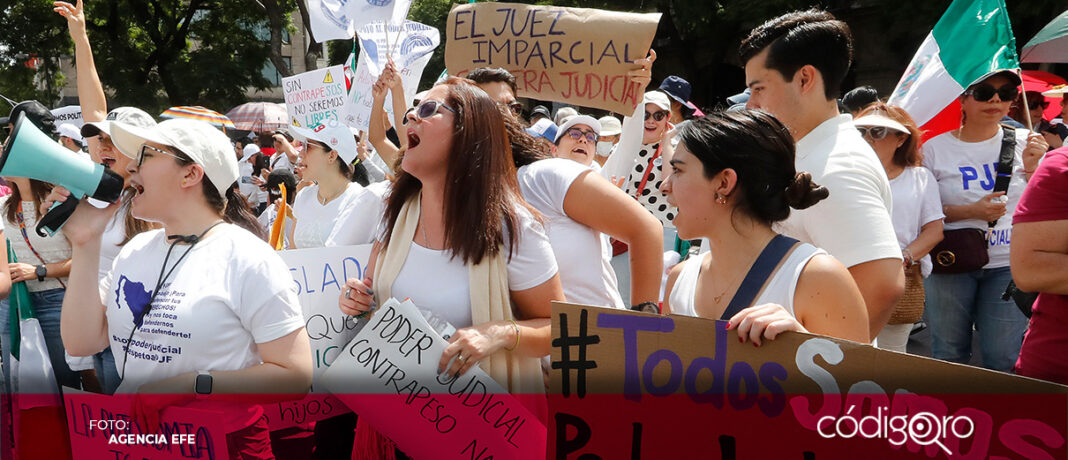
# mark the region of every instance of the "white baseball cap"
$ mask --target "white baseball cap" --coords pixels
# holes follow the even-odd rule
[[[559,141],[562,136],[572,127],[580,124],[589,126],[593,130],[595,134],[600,135],[601,125],[597,119],[587,115],[576,115],[568,118],[557,131],[554,141],[554,143]]]
[[[599,119],[598,120],[601,126],[601,136],[612,136],[620,134],[622,129],[621,122],[619,119],[613,116],[606,116]]]
[[[82,136],[78,127],[71,123],[64,123],[59,125],[57,129],[59,136],[63,137],[67,137],[72,139],[76,141],[80,144],[84,146],[85,144],[85,140],[83,136]]]
[[[111,130],[112,122],[122,122],[129,126],[148,128],[157,124],[155,120],[152,116],[140,109],[133,107],[119,107],[108,113],[104,121],[96,122],[87,122],[81,128],[81,135],[86,138],[95,136],[102,132],[110,136]]]
[[[853,121],[854,125],[859,126],[885,127],[899,132],[905,134],[910,134],[909,130],[902,124],[890,118],[880,114],[869,114],[854,120]]]
[[[1058,85],[1053,87],[1053,88],[1042,93],[1044,96],[1058,98],[1065,97],[1065,94],[1068,93],[1068,85]]]
[[[115,121],[110,125],[112,141],[121,153],[136,160],[144,143],[150,141],[177,149],[203,168],[208,179],[219,192],[221,197],[226,198],[226,192],[239,177],[238,166],[232,145],[228,137],[218,129],[205,122],[187,119],[169,119],[150,127],[134,126]]]
[[[357,144],[353,134],[347,126],[340,124],[336,119],[330,119],[312,128],[296,127],[291,127],[292,132],[299,138],[304,141],[309,140],[317,141],[328,146],[333,150],[337,151],[340,158],[348,164],[351,164],[357,156]]]
[[[249,158],[253,155],[262,151],[259,146],[253,143],[249,143],[243,147],[243,158]]]
[[[658,91],[645,92],[642,104],[653,104],[659,107],[663,110],[670,110],[671,106],[669,98],[665,93]]]

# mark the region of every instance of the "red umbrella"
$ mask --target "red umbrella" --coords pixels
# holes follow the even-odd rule
[[[1029,93],[1041,93],[1049,90],[1058,85],[1063,85],[1068,84],[1065,79],[1059,76],[1048,72],[1036,70],[1023,70],[1023,83],[1025,90]],[[1046,97],[1046,101],[1050,103],[1043,113],[1045,120],[1051,120],[1058,117],[1061,112],[1060,101],[1053,98]]]

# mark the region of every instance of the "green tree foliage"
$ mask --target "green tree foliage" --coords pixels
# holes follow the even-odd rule
[[[0,28],[0,94],[16,101],[35,99],[49,105],[57,100],[63,81],[59,68],[59,56],[70,53],[71,45],[65,26],[65,20],[52,11],[52,2],[48,0],[20,0],[0,3],[0,17],[6,18]],[[39,58],[37,69],[28,68],[26,64],[33,57]],[[11,107],[6,103],[0,101],[0,113],[6,114]],[[64,27],[41,26],[53,23]]]

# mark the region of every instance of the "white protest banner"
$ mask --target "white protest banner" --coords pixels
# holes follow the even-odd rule
[[[151,429],[142,426],[132,417],[133,395],[118,395],[112,396],[87,393],[68,389],[64,395],[71,448],[75,459],[186,459],[219,460],[228,459],[226,432],[221,422],[227,417],[220,412],[192,409],[176,406],[168,407],[160,413],[160,425]]]
[[[55,124],[57,127],[65,123],[73,124],[76,127],[80,129],[84,124],[81,107],[77,105],[71,105],[53,109],[50,111],[55,118]]]
[[[446,65],[451,75],[462,77],[477,67],[503,67],[516,76],[519,96],[609,110],[630,115],[643,96],[626,74],[636,67],[632,61],[646,57],[655,34],[660,17],[659,13],[642,14],[580,8],[489,2],[453,5],[447,24]]]
[[[403,303],[390,299],[375,312],[368,323],[346,347],[323,377],[322,383],[372,427],[395,442],[402,451],[414,459],[458,458],[545,458],[546,428],[521,402],[476,366],[457,378],[438,374],[437,369],[446,341],[434,331],[416,306],[408,300]]]
[[[345,108],[348,85],[344,66],[338,65],[283,78],[283,88],[287,111],[289,116],[291,125],[297,127],[315,127],[327,119],[333,119],[341,121]]]
[[[355,31],[366,24],[387,21],[398,24],[406,18],[411,4],[411,0],[307,0],[307,8],[314,38],[319,43],[334,39],[349,39],[353,37]]]
[[[422,73],[440,41],[440,33],[436,28],[412,21],[404,21],[403,28],[399,25],[380,23],[368,24],[357,31],[360,41],[361,49],[358,62],[353,65],[350,54],[349,66],[355,69],[347,107],[348,111],[345,117],[345,123],[364,131],[368,130],[373,99],[372,87],[387,62],[387,53],[392,49],[392,57],[403,82],[405,104],[410,105],[414,99]],[[392,105],[392,95],[387,93],[385,106],[386,112],[391,119],[395,109]]]
[[[356,334],[357,323],[353,317],[343,314],[338,307],[338,298],[347,278],[362,279],[369,260],[372,245],[300,249],[278,252],[289,268],[296,286],[312,350],[313,368],[313,382],[311,394],[301,400],[262,404],[270,429],[277,430],[324,419],[349,412],[348,408],[320,388],[319,379],[346,345]]]

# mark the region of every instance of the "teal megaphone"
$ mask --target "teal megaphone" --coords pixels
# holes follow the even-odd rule
[[[70,190],[71,195],[65,202],[57,203],[40,219],[36,228],[37,233],[42,236],[54,235],[63,225],[74,211],[80,199],[87,196],[110,203],[118,201],[124,186],[124,179],[113,171],[73,152],[60,145],[24,117],[20,115],[0,155],[0,176],[28,178],[62,186]]]

